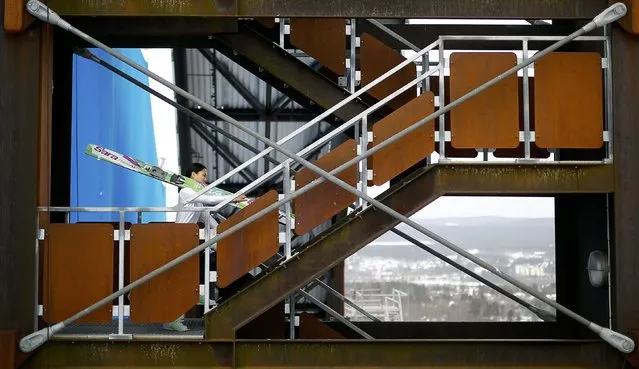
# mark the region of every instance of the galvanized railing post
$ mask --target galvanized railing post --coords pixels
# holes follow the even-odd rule
[[[364,116],[361,121],[361,134],[359,148],[360,146],[360,152],[358,152],[358,155],[362,155],[366,153],[368,145],[369,137],[368,131],[367,116]],[[368,181],[368,159],[365,159],[359,162],[359,171],[360,177],[359,181],[361,185],[360,191],[365,194],[367,193]],[[357,198],[362,201],[359,205],[361,205],[363,209],[367,207],[367,202],[359,197]]]
[[[446,62],[444,50],[444,42],[440,37],[439,42],[439,46],[438,52],[439,58],[439,90],[438,97],[439,105],[438,109],[441,110],[446,106],[445,101],[445,76]],[[441,160],[446,158],[445,148],[446,140],[445,117],[446,113],[439,116],[439,156]]]
[[[210,261],[211,249],[206,247],[203,251],[204,255],[204,295],[203,310],[205,314],[210,310],[210,278],[211,268]],[[205,235],[204,240],[207,241],[211,238],[211,215],[210,211],[205,212],[207,215],[205,225]]]
[[[125,215],[124,211],[119,211],[119,226],[118,230],[119,234],[118,243],[118,248],[119,252],[118,259],[118,289],[122,289],[124,286],[124,277],[125,243],[125,222],[124,224]],[[124,329],[123,325],[124,321],[124,295],[120,295],[118,298],[118,336],[124,335]]]
[[[531,141],[530,118],[529,90],[529,71],[530,65],[523,68],[523,111],[524,139],[524,143],[525,159],[528,160],[531,158]],[[522,43],[522,60],[525,61],[528,59],[528,40],[524,39]]]
[[[287,260],[291,258],[292,254],[292,226],[291,222],[292,220],[291,216],[292,210],[291,203],[287,202],[284,206],[285,210],[285,242],[284,249],[285,257]],[[289,313],[289,335],[290,339],[295,339],[295,294],[291,294],[288,299]],[[289,196],[291,192],[290,162],[287,161],[283,163],[283,191],[285,197]]]

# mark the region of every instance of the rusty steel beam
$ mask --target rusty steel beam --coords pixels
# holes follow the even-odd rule
[[[371,367],[416,368],[471,367],[514,368],[521,367],[552,368],[606,368],[621,367],[622,358],[604,343],[577,341],[461,341],[436,342],[407,340],[378,340],[374,341],[344,340],[321,341],[317,340],[240,340],[233,342],[94,342],[80,341],[72,342],[52,341],[37,352],[23,367],[27,368],[54,367],[58,368],[107,366],[113,368],[169,366],[185,368],[298,368],[303,367],[324,368]]]
[[[613,326],[622,332],[639,329],[639,306],[635,294],[639,286],[639,252],[637,252],[637,240],[639,236],[639,196],[637,196],[639,181],[639,128],[635,121],[639,115],[639,104],[633,103],[639,95],[639,39],[629,34],[619,26],[614,26],[612,36],[612,60],[613,112],[614,120],[613,131],[615,178],[614,211],[613,274],[612,278],[613,292]]]
[[[49,0],[48,5],[62,16],[182,16],[215,17],[231,16],[246,17],[321,17],[362,18],[503,18],[540,19],[591,19],[607,7],[607,0],[555,0],[551,1],[531,0],[490,0],[486,1],[466,0],[404,0],[396,1],[390,6],[383,0],[344,1],[340,0],[272,0],[268,1],[246,0],[214,0],[210,1],[198,0],[158,0],[154,1],[142,0],[121,1],[117,0]]]
[[[613,174],[611,165],[597,164],[538,164],[532,165],[478,164],[455,164],[430,166],[419,169],[381,195],[378,199],[388,206],[405,215],[410,216],[444,194],[465,194],[469,195],[490,194],[496,195],[577,193],[581,192],[596,193],[607,193],[613,190],[612,182]],[[371,207],[360,213],[354,213],[308,243],[304,250],[283,266],[277,268],[222,304],[206,316],[205,338],[210,339],[233,339],[237,330],[290,294],[313,280],[398,224],[398,220]]]
[[[546,163],[517,165],[507,164],[474,163],[458,165],[454,164],[438,165],[437,170],[437,185],[439,192],[449,195],[479,195],[490,194],[513,195],[533,195],[575,193],[614,193],[614,185],[613,166],[609,164]]]

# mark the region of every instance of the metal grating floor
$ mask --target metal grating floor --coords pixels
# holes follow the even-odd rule
[[[198,319],[184,319],[183,323],[190,329],[185,332],[178,332],[166,330],[162,328],[163,323],[134,323],[127,319],[124,320],[124,334],[137,335],[167,336],[169,338],[178,336],[183,337],[188,336],[194,339],[203,337],[204,331],[204,320],[200,318]],[[60,331],[56,336],[62,338],[72,336],[107,336],[111,334],[117,334],[118,330],[118,321],[114,320],[109,323],[90,323],[72,324]]]

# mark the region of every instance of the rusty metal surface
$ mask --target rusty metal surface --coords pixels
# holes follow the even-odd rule
[[[534,92],[535,106],[535,141],[538,146],[544,148],[600,148],[603,144],[603,87],[601,63],[601,57],[600,53],[572,52],[554,52],[544,57],[535,63],[535,88]]]
[[[614,185],[613,166],[609,164],[547,163],[514,165],[506,164],[475,163],[473,164],[449,164],[437,166],[437,186],[441,192],[449,195],[462,194],[472,195],[487,194],[523,195],[530,194],[590,193],[614,193]]]
[[[519,106],[518,79],[516,75],[512,75],[455,108],[450,112],[452,144],[455,148],[514,148],[519,145]],[[493,53],[489,52],[467,53],[461,53],[455,52],[450,55],[450,100],[454,101],[492,79],[517,64],[517,58],[515,53],[509,52]]]
[[[624,333],[639,327],[639,306],[636,302],[636,292],[639,288],[639,254],[637,250],[637,239],[639,239],[639,199],[637,187],[639,183],[639,168],[637,160],[639,156],[639,126],[636,121],[639,114],[639,105],[636,100],[639,95],[639,40],[615,26],[612,35],[612,52],[613,90],[614,102],[613,106],[614,122],[613,133],[615,180],[614,211],[614,251],[613,255],[614,259],[615,276],[613,281],[613,325]]]
[[[130,292],[131,310],[130,318],[132,322],[148,323],[169,322],[174,320],[198,302],[199,298],[199,273],[198,254],[182,263],[146,282]],[[132,282],[181,255],[199,244],[199,230],[197,224],[148,223],[131,225],[130,236],[130,278]]]
[[[327,19],[323,18],[292,18],[290,22],[291,30],[290,42],[297,47],[303,50],[308,54],[338,75],[345,75],[346,71],[345,60],[346,40],[344,19],[340,18]]]
[[[302,367],[325,368],[344,368],[349,367],[372,368],[388,367],[399,368],[538,368],[619,368],[622,363],[621,356],[605,343],[582,341],[423,341],[407,340],[394,341],[384,340],[337,340],[329,342],[301,340],[288,341],[280,340],[241,340],[234,342],[129,342],[50,342],[36,353],[24,368],[55,367],[59,368],[82,367],[147,367],[166,366],[188,368],[298,368]]]
[[[218,308],[205,316],[205,338],[209,339],[224,338],[229,339],[235,337],[235,331],[296,290],[309,283],[314,278],[326,272],[352,254],[377,238],[399,222],[395,219],[370,207],[364,212],[347,217],[339,223],[309,242],[304,250],[297,254],[283,266],[279,267],[221,304]],[[404,182],[392,187],[378,198],[387,205],[399,212],[410,215],[436,199],[434,183],[435,176],[429,175],[429,168],[424,168],[414,173]]]
[[[50,324],[59,322],[78,312],[104,297],[112,293],[113,267],[113,227],[109,224],[58,224],[49,224],[45,237],[47,241],[43,245],[44,267],[42,271],[43,275],[43,319]],[[78,320],[78,322],[110,322],[112,318],[111,308],[110,304],[106,304],[92,313]],[[91,288],[87,288],[87,281],[91,282]]]
[[[13,331],[0,331],[0,368],[16,368],[16,351],[18,350],[17,343],[18,339]]]
[[[298,235],[303,235],[324,222],[330,219],[356,200],[356,197],[335,184],[329,182],[325,182],[294,200],[293,205],[295,216],[295,225],[294,232]],[[331,171],[356,156],[356,140],[349,139],[313,163],[326,171]],[[297,173],[295,177],[295,191],[300,189],[320,176],[306,167]],[[357,178],[357,166],[354,165],[338,175],[340,179],[352,186],[356,186]]]
[[[38,160],[37,144],[39,115],[39,96],[40,44],[40,27],[36,26],[29,32],[11,35],[5,34],[4,27],[0,29],[0,155],[0,168],[3,174],[0,179],[0,329],[14,330],[20,335],[32,332],[34,307],[34,275],[35,265],[34,242],[36,213]],[[0,0],[0,22],[4,23],[4,0]]]
[[[247,17],[336,17],[349,18],[353,17],[382,18],[486,18],[561,19],[591,19],[607,6],[607,0],[554,0],[550,1],[528,0],[508,0],[481,2],[470,0],[400,0],[389,6],[383,0],[367,0],[354,2],[335,0],[311,0],[307,1],[287,0],[260,1],[256,0],[237,0],[236,16]],[[216,16],[232,15],[235,1],[230,0],[216,1],[188,0],[162,0],[150,2],[146,0],[131,0],[124,2],[116,0],[48,0],[49,5],[61,15],[82,15],[86,16],[105,15],[163,15]]]
[[[368,163],[369,168],[373,170],[373,185],[381,185],[405,171],[425,158],[434,151],[434,125],[431,121],[398,141],[371,156]],[[373,141],[370,145],[370,148],[380,144],[387,139],[405,129],[434,112],[434,97],[432,92],[427,91],[385,117],[373,126]]]
[[[284,93],[301,105],[313,112],[319,114],[338,103],[348,96],[348,92],[327,78],[321,75],[293,56],[273,45],[271,41],[257,34],[246,24],[241,24],[238,33],[221,35],[215,35],[211,41],[214,48],[246,69]],[[353,101],[338,110],[332,116],[325,118],[326,122],[337,126],[342,121],[348,120],[365,110],[367,106],[358,101]],[[353,137],[352,129],[345,132]]]
[[[21,32],[33,22],[33,17],[27,13],[24,6],[25,2],[22,0],[4,0],[4,29],[6,33],[14,33]]]
[[[299,339],[320,339],[324,340],[331,339],[346,339],[343,335],[338,332],[319,320],[318,318],[311,314],[306,312],[300,314],[299,321],[300,319],[299,328]]]
[[[128,1],[110,0],[88,0],[69,1],[65,0],[57,1],[50,1],[46,1],[50,7],[62,16],[86,16],[90,17],[99,16],[197,16],[205,17],[230,16],[237,16],[238,5],[236,0],[212,0],[208,1],[196,0],[158,0],[150,2],[146,0],[132,0]]]
[[[367,33],[360,35],[360,55],[361,87],[364,87],[377,78],[399,64],[406,60],[400,53],[386,45]],[[381,100],[416,78],[416,67],[414,63],[409,64],[368,91],[368,93],[377,99]],[[416,90],[412,87],[386,104],[395,109],[397,109],[411,100],[416,96]]]
[[[245,227],[240,232],[236,232],[218,242],[217,247],[216,267],[217,273],[217,285],[223,288],[229,285],[276,254],[279,247],[278,211],[276,209]],[[278,192],[271,190],[221,223],[216,232],[221,233],[272,204],[278,201]]]
[[[635,34],[639,34],[639,3],[635,0],[621,0],[627,7],[627,15],[619,20],[618,23],[620,25],[628,32]],[[610,4],[620,1],[615,1],[609,0]]]

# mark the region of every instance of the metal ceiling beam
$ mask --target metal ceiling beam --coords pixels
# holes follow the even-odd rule
[[[88,1],[83,0],[49,0],[48,5],[62,16],[170,16],[223,17],[227,16],[250,17],[330,17],[353,18],[463,18],[578,19],[591,19],[608,6],[607,0],[557,0],[551,1],[529,0],[490,0],[486,1],[466,0],[396,0],[391,7],[383,0],[344,1],[340,0],[276,0],[266,1],[244,0],[216,0],[212,1],[192,0],[173,1],[165,0],[156,1],[138,0],[121,1],[115,0]]]
[[[252,122],[264,121],[266,117],[272,122],[303,122],[305,123],[315,118],[317,115],[306,110],[300,109],[288,109],[279,111],[277,115],[269,116],[265,116],[252,109],[234,108],[228,109],[220,109],[226,114],[239,121]],[[191,108],[193,112],[208,120],[214,121],[219,119],[217,116],[203,109]]]
[[[409,340],[396,341],[388,340],[242,340],[231,342],[155,342],[134,341],[130,342],[90,342],[79,340],[74,342],[52,341],[42,348],[25,363],[25,368],[48,367],[62,368],[107,366],[115,368],[170,366],[185,368],[298,368],[302,367],[325,368],[371,367],[380,368],[425,368],[462,367],[466,368],[509,367],[567,368],[578,367],[595,369],[621,367],[623,359],[603,343],[583,341],[460,341],[436,342]]]
[[[409,217],[444,194],[469,195],[545,195],[561,193],[610,193],[614,188],[612,165],[568,163],[542,163],[535,165],[491,164],[484,163],[468,164],[454,164],[430,166],[419,169],[378,197],[382,203]],[[350,216],[307,244],[300,254],[224,302],[216,309],[205,316],[205,338],[210,339],[233,339],[236,331],[292,293],[301,288],[398,224],[398,220],[369,206],[368,209]]]

